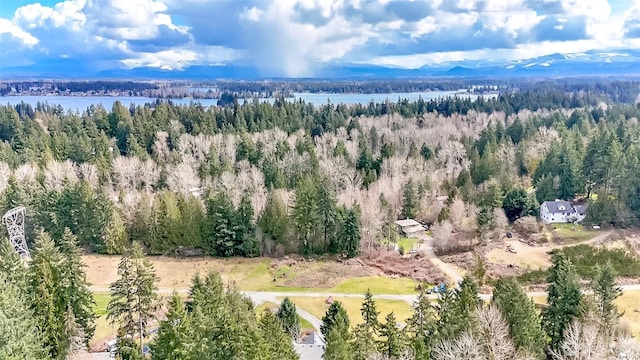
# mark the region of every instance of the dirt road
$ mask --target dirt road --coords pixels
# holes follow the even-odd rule
[[[454,266],[450,264],[446,263],[439,259],[435,253],[433,244],[434,240],[431,236],[424,234],[418,238],[422,241],[419,245],[419,250],[425,253],[428,257],[430,261],[442,271],[445,275],[451,279],[451,284],[457,284],[463,279],[463,275],[459,269]]]

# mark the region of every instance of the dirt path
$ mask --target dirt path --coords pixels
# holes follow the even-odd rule
[[[429,260],[443,272],[446,276],[450,278],[452,284],[458,284],[463,278],[463,272],[455,266],[444,262],[437,257],[434,250],[433,245],[434,239],[430,236],[426,234],[420,237],[421,242],[419,245],[419,250],[423,252],[428,256]]]

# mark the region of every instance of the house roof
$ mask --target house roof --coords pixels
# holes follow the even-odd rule
[[[418,222],[412,219],[406,219],[402,220],[399,220],[395,221],[395,225],[396,224],[399,226],[404,228],[405,227],[419,226],[422,225]]]
[[[424,232],[425,230],[425,228],[421,225],[415,225],[417,226],[402,227],[402,231],[406,234],[410,234],[420,232]]]
[[[572,205],[567,201],[560,200],[556,200],[554,201],[547,201],[543,202],[543,205],[546,205],[550,213],[557,213],[570,214],[574,212],[575,211]]]
[[[574,208],[576,212],[580,215],[585,215],[587,206],[585,205],[575,205]]]
[[[301,360],[321,360],[324,354],[324,345],[314,345],[298,344],[294,344],[294,348],[299,355]]]

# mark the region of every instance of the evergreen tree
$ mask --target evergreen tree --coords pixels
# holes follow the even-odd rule
[[[338,242],[338,247],[337,251],[345,255],[350,258],[355,257],[359,254],[361,238],[360,227],[360,215],[358,206],[354,204],[354,206],[349,209],[344,207],[341,209],[342,217],[342,223],[337,234]]]
[[[72,308],[69,305],[65,314],[65,318],[64,322],[65,326],[66,342],[65,347],[68,349],[66,358],[73,358],[73,356],[79,352],[87,349],[87,337],[85,333],[82,325],[77,322]]]
[[[105,234],[105,253],[112,255],[115,254],[121,254],[127,246],[128,242],[128,236],[126,231],[125,224],[117,208],[114,208]]]
[[[523,216],[536,215],[536,205],[528,195],[524,189],[520,188],[516,188],[506,193],[503,202],[503,208],[508,219],[512,222]]]
[[[67,336],[65,330],[65,319],[66,307],[62,301],[62,290],[60,285],[63,280],[62,273],[62,257],[50,236],[45,233],[41,233],[36,240],[29,269],[30,301],[32,311],[35,316],[38,330],[44,340],[44,344],[51,358],[64,358],[68,350]]]
[[[107,320],[113,325],[118,325],[121,333],[133,337],[138,337],[142,343],[149,321],[155,316],[154,312],[157,306],[157,286],[158,278],[150,261],[145,258],[142,247],[138,243],[134,243],[132,247],[123,256],[118,266],[118,273],[119,279],[110,285],[111,298],[107,306]]]
[[[180,227],[181,233],[180,235],[182,239],[180,243],[184,246],[191,248],[203,248],[202,237],[202,230],[205,216],[203,211],[203,207],[200,200],[196,197],[190,194],[186,196],[180,196],[178,199],[178,205],[182,218],[182,223]]]
[[[436,315],[433,307],[426,292],[422,291],[418,296],[412,307],[413,309],[412,316],[408,319],[406,331],[410,334],[409,341],[415,355],[416,359],[425,359],[429,358],[431,349],[435,341],[436,327]]]
[[[610,260],[603,266],[597,265],[595,275],[591,284],[593,292],[600,331],[601,335],[611,338],[614,333],[615,326],[621,315],[618,311],[615,301],[618,297],[622,295],[622,289],[615,284],[616,274]]]
[[[230,198],[225,192],[218,192],[207,200],[207,213],[204,234],[204,245],[205,249],[209,255],[228,257],[236,254],[236,234],[233,227],[234,219],[234,212],[233,205]]]
[[[258,327],[260,330],[266,346],[266,356],[262,357],[264,359],[271,359],[275,360],[279,359],[288,360],[296,360],[300,358],[294,349],[289,334],[283,329],[281,320],[268,309],[265,309],[259,320]]]
[[[336,243],[335,235],[338,223],[338,216],[336,196],[330,182],[326,178],[317,183],[317,205],[322,233],[324,252],[328,252],[330,245]],[[331,247],[336,248],[336,245]]]
[[[141,360],[144,358],[142,354],[142,349],[131,336],[126,335],[119,331],[116,341],[116,360]]]
[[[62,253],[61,272],[61,282],[62,300],[64,304],[70,308],[74,321],[81,327],[84,338],[83,341],[86,346],[92,338],[95,332],[95,322],[96,316],[93,310],[95,303],[92,292],[89,289],[89,284],[86,279],[85,265],[82,261],[82,251],[77,244],[77,239],[69,229],[65,229],[62,239],[60,241],[60,249]]]
[[[15,286],[21,293],[28,294],[28,284],[27,269],[22,258],[21,258],[7,239],[0,237],[0,274],[3,275],[7,282]]]
[[[398,327],[397,321],[393,312],[390,312],[385,318],[385,323],[381,324],[380,329],[380,337],[381,339],[379,344],[380,352],[385,355],[389,359],[394,359],[401,355],[405,349],[405,345],[403,343],[403,335]]]
[[[377,346],[376,339],[376,333],[374,333],[370,327],[366,326],[366,324],[362,323],[354,327],[353,334],[354,340],[352,344],[353,360],[366,360],[370,359],[372,355],[376,353]]]
[[[563,252],[556,252],[552,258],[552,263],[547,281],[549,285],[547,300],[548,307],[542,310],[542,326],[550,340],[550,345],[552,349],[556,349],[558,345],[563,339],[565,330],[575,320],[581,316],[582,295],[579,280],[575,268]]]
[[[17,285],[7,278],[4,273],[0,273],[0,359],[7,360],[42,359],[51,359],[49,354],[46,350],[41,331],[34,331],[34,329],[42,330],[41,325],[38,321],[41,317],[35,317],[33,312],[28,306],[29,302],[25,297],[24,289],[19,289]]]
[[[300,334],[300,322],[296,311],[296,307],[294,303],[286,296],[280,305],[276,315],[279,321],[280,321],[285,332],[292,340],[297,340]]]
[[[263,233],[267,235],[275,242],[282,245],[285,241],[289,227],[289,222],[286,205],[278,195],[273,191],[271,191],[268,196],[267,201],[260,217],[258,223]]]
[[[350,360],[354,359],[354,354],[346,336],[345,337],[344,330],[340,327],[336,327],[331,329],[325,339],[325,351],[323,355],[323,360]],[[358,341],[356,338],[355,346],[358,346]]]
[[[441,302],[440,305],[446,305],[438,311],[441,316],[443,311],[446,312],[446,316],[442,316],[439,320],[438,329],[442,339],[453,338],[457,337],[464,331],[473,327],[474,323],[473,317],[468,315],[475,313],[477,306],[481,303],[478,294],[478,288],[476,282],[469,276],[465,276],[453,293],[452,299],[448,299],[449,294],[441,294],[441,300],[446,300],[448,303]]]
[[[405,185],[403,192],[402,218],[411,218],[415,217],[419,207],[419,203],[418,192],[416,187],[412,179],[410,179]]]
[[[255,231],[255,225],[253,220],[254,212],[250,196],[246,193],[242,198],[236,213],[235,221],[236,243],[238,247],[236,251],[237,254],[241,254],[248,257],[254,257],[259,255],[259,253]]]
[[[185,358],[186,353],[185,344],[190,328],[190,323],[188,315],[186,311],[185,306],[180,295],[174,292],[169,301],[167,314],[166,315],[167,319],[160,322],[157,335],[154,341],[150,346],[151,356],[152,360],[180,360]]]
[[[349,319],[345,309],[344,309],[339,301],[334,301],[329,307],[326,312],[322,319],[322,323],[320,329],[323,336],[326,337],[331,329],[335,327],[340,327],[344,329],[349,329]]]
[[[527,295],[514,277],[503,277],[496,282],[493,292],[492,302],[502,313],[509,325],[509,330],[511,338],[518,349],[535,355],[536,359],[544,359],[544,350],[546,343],[546,336],[541,326],[540,319],[532,299],[527,296]]]
[[[380,313],[376,307],[376,303],[369,288],[365,294],[365,297],[360,310],[365,327],[370,331],[376,332],[379,326],[378,317]]]
[[[300,246],[301,252],[304,254],[310,253],[315,247],[313,240],[316,230],[319,226],[321,221],[321,215],[317,200],[317,189],[314,182],[310,177],[305,177],[298,185],[295,190],[295,195],[293,209],[291,216],[293,225],[296,231]]]
[[[149,252],[152,254],[165,254],[169,253],[180,245],[182,229],[183,225],[182,218],[175,196],[171,191],[162,191],[156,198],[153,204],[152,209],[153,214],[151,224],[151,240],[148,245]]]

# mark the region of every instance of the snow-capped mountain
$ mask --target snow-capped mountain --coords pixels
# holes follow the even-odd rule
[[[539,77],[588,76],[604,75],[623,76],[640,76],[640,50],[617,50],[615,51],[590,51],[578,53],[557,53],[529,59],[501,62],[486,60],[469,60],[432,65],[426,65],[417,69],[411,69],[364,64],[345,63],[340,61],[322,64],[316,64],[313,78],[334,79],[353,79],[445,77]],[[145,67],[96,71],[75,63],[67,64],[57,62],[54,68],[46,68],[23,67],[0,70],[0,79],[31,78],[101,78],[120,79],[124,78],[137,79],[212,79],[218,78],[237,79],[260,79],[273,77],[248,64],[225,64],[213,66],[196,65],[180,70],[167,70]]]

